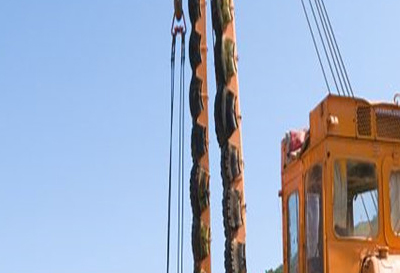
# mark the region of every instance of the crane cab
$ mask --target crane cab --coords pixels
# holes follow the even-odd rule
[[[310,130],[292,131],[286,134],[281,147],[282,162],[281,166],[282,182],[280,194],[282,202],[283,226],[284,273],[317,273],[400,272],[400,106],[390,103],[371,103],[362,99],[329,95],[310,113]]]

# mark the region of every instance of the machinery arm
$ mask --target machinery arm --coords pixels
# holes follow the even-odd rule
[[[233,0],[212,0],[212,21],[216,39],[214,49],[215,68],[217,87],[215,103],[215,122],[218,141],[221,151],[221,170],[223,182],[223,212],[226,241],[225,246],[225,268],[227,273],[246,273],[245,242],[246,230],[244,183],[241,136],[241,118],[239,106],[239,90],[238,86],[235,20]],[[193,214],[192,239],[195,272],[211,273],[210,262],[210,220],[209,197],[209,166],[208,143],[208,105],[207,78],[206,13],[206,5],[205,0],[189,0],[189,10],[192,27],[189,46],[189,55],[191,66],[193,72],[190,87],[190,107],[193,121],[192,138],[192,150],[193,166],[191,174],[190,191]]]
[[[191,143],[193,164],[190,181],[190,195],[193,215],[192,230],[192,248],[194,259],[194,273],[211,273],[210,244],[210,229],[209,184],[210,177],[209,172],[208,133],[208,102],[207,79],[207,52],[206,29],[206,4],[205,0],[189,0],[189,10],[190,20],[192,27],[189,45],[189,57],[192,70],[189,98],[193,125],[192,130]]]
[[[216,133],[221,151],[221,171],[224,189],[223,194],[223,210],[225,234],[226,238],[225,247],[225,267],[226,273],[246,273],[245,243],[246,227],[244,183],[242,152],[241,127],[241,118],[239,104],[239,90],[237,68],[236,35],[235,30],[235,17],[233,0],[212,0],[212,16],[214,33],[216,38],[214,48],[214,56],[217,91],[214,108]]]

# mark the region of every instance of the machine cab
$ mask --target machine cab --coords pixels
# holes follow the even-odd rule
[[[385,103],[373,104],[361,99],[329,95],[310,114],[310,130],[290,131],[282,142],[282,187],[281,192],[283,216],[284,273],[328,273],[389,272],[400,272],[400,108],[397,104]],[[383,271],[379,268],[389,268],[394,271]]]

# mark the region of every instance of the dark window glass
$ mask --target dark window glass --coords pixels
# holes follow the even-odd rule
[[[311,273],[323,273],[323,218],[322,185],[322,169],[321,165],[316,165],[309,170],[306,175],[306,181],[305,185],[306,189],[305,194],[306,203],[305,206],[306,240],[306,272]]]
[[[335,233],[341,237],[351,237],[368,238],[375,237],[378,233],[378,191],[376,171],[375,165],[371,163],[354,160],[336,160],[334,167],[334,204],[333,213]]]
[[[400,171],[396,171],[391,173],[389,186],[390,188],[390,193],[391,215],[391,225],[393,232],[397,235],[395,236],[400,236]]]
[[[298,259],[299,249],[299,245],[298,240],[299,236],[298,232],[299,218],[298,220],[299,203],[298,192],[294,192],[289,196],[288,203],[288,242],[288,263],[289,273],[298,273],[298,265],[299,257]]]

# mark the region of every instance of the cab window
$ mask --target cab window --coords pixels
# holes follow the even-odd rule
[[[378,184],[375,164],[356,160],[345,159],[343,160],[336,160],[334,166],[334,193],[333,191],[334,201],[333,215],[334,221],[334,229],[337,236],[342,237],[372,238],[377,236],[378,232]]]
[[[322,165],[315,165],[306,173],[305,190],[305,205],[306,251],[306,272],[309,273],[316,273],[314,272],[323,273],[324,272],[323,263],[323,211],[322,188]]]
[[[389,186],[390,194],[391,224],[392,229],[396,236],[400,236],[400,171],[393,171],[390,176]]]
[[[288,199],[288,239],[287,243],[288,255],[287,259],[288,261],[288,273],[298,273],[299,271],[298,267],[299,259],[299,245],[298,241],[299,235],[298,229],[299,223],[299,199],[298,192],[293,192]]]

